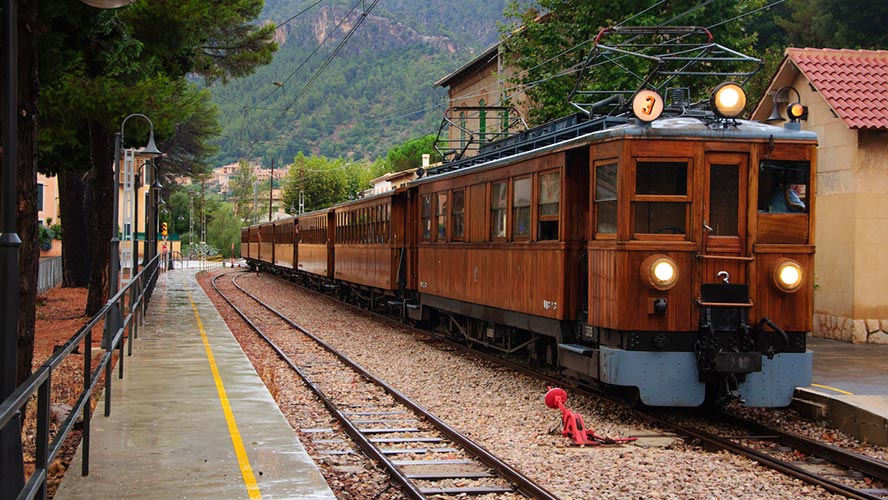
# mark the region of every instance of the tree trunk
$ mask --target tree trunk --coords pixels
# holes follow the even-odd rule
[[[86,212],[84,202],[86,172],[63,172],[58,175],[60,206],[60,219],[65,222],[63,228],[62,251],[63,287],[86,287],[90,284],[92,250],[94,247],[92,226],[86,223]]]
[[[39,249],[37,233],[36,158],[37,147],[36,104],[38,91],[36,51],[36,38],[33,30],[23,29],[21,23],[18,32],[18,99],[20,110],[18,124],[18,161],[16,185],[17,193],[17,230],[22,243],[19,254],[19,301],[17,363],[17,385],[21,383],[30,376],[34,345],[37,281],[39,265]],[[20,14],[27,26],[33,26],[36,19],[36,2],[19,2]]]
[[[112,166],[113,148],[112,137],[107,134],[96,123],[89,123],[90,173],[86,188],[86,219],[83,223],[93,228],[95,236],[92,257],[92,270],[85,314],[91,316],[97,313],[108,300],[109,282],[108,269],[110,254],[110,242],[113,232],[117,230],[117,221],[112,221],[113,205],[113,189],[117,189]]]

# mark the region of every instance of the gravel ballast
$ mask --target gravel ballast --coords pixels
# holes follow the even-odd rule
[[[564,499],[718,498],[722,499],[841,498],[731,454],[705,452],[678,439],[667,448],[644,448],[632,445],[609,447],[576,447],[560,435],[560,413],[547,408],[542,400],[548,388],[539,380],[466,355],[438,343],[425,341],[426,335],[369,316],[269,275],[247,274],[238,279],[240,284],[371,371],[501,458]],[[583,414],[587,427],[609,437],[626,437],[636,433],[662,434],[614,404],[571,394],[566,406]],[[291,415],[309,398],[301,382],[273,368],[273,393],[297,431],[306,426]],[[234,332],[261,374],[274,366],[267,351],[251,344],[262,342],[253,333]],[[398,498],[397,491],[384,491],[384,474],[364,478],[379,498]],[[330,416],[313,415],[317,426],[330,426]],[[359,461],[359,454],[349,457],[358,462],[357,467],[373,471],[373,465]],[[360,498],[362,494],[345,492],[340,498]],[[231,321],[232,313],[222,315]]]

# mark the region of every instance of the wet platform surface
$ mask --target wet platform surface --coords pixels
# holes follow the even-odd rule
[[[853,344],[821,338],[809,337],[807,346],[814,352],[812,387],[798,389],[796,397],[814,403],[818,407],[808,408],[814,418],[824,418],[841,430],[862,440],[873,444],[888,445],[888,346],[867,344]]]
[[[91,424],[90,476],[80,476],[82,449],[78,451],[55,497],[60,500],[94,498],[200,498],[335,499],[326,483],[219,314],[194,279],[197,269],[179,269],[161,275],[144,323],[135,342],[132,356],[125,359],[124,380],[112,380],[112,416],[105,418],[103,402],[98,405]]]

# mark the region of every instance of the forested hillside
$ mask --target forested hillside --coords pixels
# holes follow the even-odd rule
[[[257,70],[253,75],[211,88],[224,131],[218,142],[220,150],[215,163],[228,163],[246,158],[257,158],[268,164],[272,157],[289,163],[299,151],[331,157],[376,158],[406,140],[437,131],[444,91],[433,83],[494,42],[505,1],[479,2],[468,0],[391,0],[379,3],[361,22],[361,13],[374,2],[325,0],[278,28],[277,41],[281,46],[272,63]],[[279,25],[315,2],[304,0],[268,0],[262,18]],[[360,26],[313,83],[308,84],[352,28],[360,21]]]

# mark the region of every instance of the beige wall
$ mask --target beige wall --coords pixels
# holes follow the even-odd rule
[[[41,210],[38,210],[38,220],[46,224],[48,220],[52,219],[52,224],[60,223],[59,213],[58,180],[57,176],[48,177],[39,173],[37,175],[37,183],[43,186],[43,205]]]

